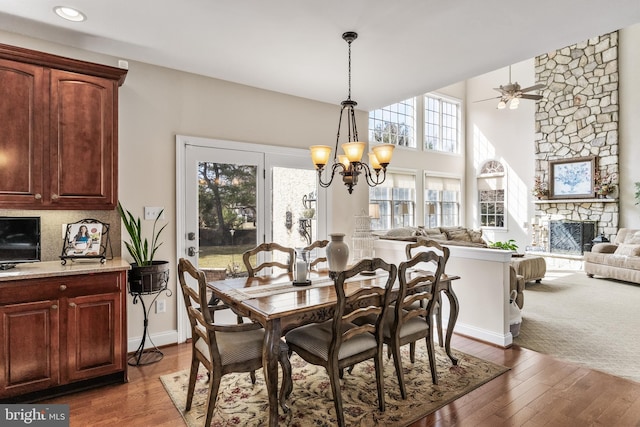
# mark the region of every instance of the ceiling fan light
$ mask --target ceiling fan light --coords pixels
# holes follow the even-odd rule
[[[519,101],[520,102],[518,98],[515,98],[511,100],[509,108],[513,110],[513,109],[517,109],[519,105]]]
[[[497,109],[505,109],[506,107],[506,102],[502,99],[498,102]]]

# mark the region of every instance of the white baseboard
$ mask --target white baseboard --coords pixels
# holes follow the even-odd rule
[[[455,333],[476,339],[482,341],[506,348],[511,346],[513,342],[513,338],[510,332],[504,335],[500,335],[492,331],[487,330],[464,324],[457,322],[454,328]]]
[[[172,330],[168,331],[164,331],[160,333],[152,334],[146,338],[145,343],[145,348],[150,348],[155,344],[156,347],[159,347],[178,343],[178,335],[177,330]],[[128,353],[133,352],[137,350],[141,342],[142,338],[140,335],[140,337],[130,338],[128,340]]]

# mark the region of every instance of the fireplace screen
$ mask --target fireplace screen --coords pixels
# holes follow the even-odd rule
[[[549,224],[549,240],[550,252],[554,253],[571,254],[579,255],[583,254],[585,244],[589,244],[595,237],[596,221],[551,221]]]

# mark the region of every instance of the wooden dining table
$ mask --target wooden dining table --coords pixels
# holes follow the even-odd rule
[[[326,321],[332,318],[337,299],[332,280],[326,270],[311,271],[311,286],[293,286],[291,273],[286,273],[266,276],[235,278],[209,282],[208,286],[214,295],[242,315],[262,325],[265,330],[263,353],[263,366],[267,391],[269,398],[269,426],[278,426],[278,365],[281,337],[290,330],[298,326]],[[445,343],[446,352],[453,364],[457,365],[457,359],[451,354],[450,347],[451,336],[458,316],[458,301],[450,283],[460,276],[442,275],[437,292],[444,292],[450,303],[449,317]],[[359,275],[344,283],[346,295],[360,287],[374,285],[384,287],[387,275]]]

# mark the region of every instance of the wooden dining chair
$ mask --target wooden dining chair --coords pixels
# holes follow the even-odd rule
[[[329,241],[327,240],[317,240],[308,246],[303,249],[310,252],[315,249],[319,249],[324,248],[328,245]],[[320,256],[322,257],[317,257],[310,262],[310,268],[312,269],[318,265],[318,264],[323,262],[327,262],[326,256]]]
[[[233,324],[216,324],[210,311],[201,307],[208,307],[207,294],[207,284],[204,272],[194,267],[187,259],[181,258],[178,264],[178,277],[191,327],[192,341],[192,355],[185,411],[190,410],[194,394],[197,375],[200,363],[206,368],[209,375],[209,383],[205,427],[210,425],[222,376],[229,373],[250,372],[252,384],[256,383],[255,370],[261,368],[264,336],[264,329],[257,323]],[[283,378],[280,393],[280,403],[285,412],[287,408],[284,402],[292,388],[291,377],[291,368],[288,357],[288,348],[282,340],[279,361],[283,371]],[[187,283],[188,277],[197,281],[197,288],[193,288]]]
[[[266,268],[271,267],[276,267],[284,269],[288,272],[292,273],[295,260],[295,252],[294,248],[285,247],[277,243],[272,242],[270,243],[263,243],[252,249],[248,250],[243,253],[243,261],[247,270],[249,277],[255,277],[257,273]],[[256,266],[251,265],[251,257],[257,257],[262,253],[270,253],[271,257],[271,261],[266,261]],[[287,256],[286,263],[281,261],[276,260],[278,254]]]
[[[420,252],[410,259],[399,264],[398,270],[399,288],[393,311],[389,312],[384,326],[384,341],[390,348],[394,358],[394,363],[402,398],[406,400],[406,394],[400,349],[402,345],[410,344],[410,357],[411,363],[415,363],[415,343],[423,337],[426,341],[432,379],[433,384],[438,384],[432,329],[432,314],[435,303],[436,292],[444,267],[444,257],[439,255],[435,251]],[[415,304],[421,301],[427,304]]]
[[[406,259],[408,260],[412,258],[415,253],[426,250],[434,250],[444,257],[443,275],[445,273],[446,265],[450,255],[450,251],[448,247],[444,246],[433,240],[425,239],[417,239],[419,241],[408,244],[405,248]],[[438,340],[440,347],[444,346],[442,317],[441,308],[441,295],[438,293],[435,298],[433,313],[436,320],[436,329],[438,336]]]
[[[322,323],[310,324],[293,329],[285,335],[288,347],[309,363],[323,366],[329,375],[336,414],[339,426],[344,426],[344,418],[340,382],[344,368],[369,359],[374,359],[377,385],[379,411],[385,411],[382,357],[383,338],[382,333],[382,323],[391,299],[391,290],[397,277],[397,267],[378,258],[362,260],[350,269],[339,273],[334,281],[337,300],[333,318]],[[345,291],[345,281],[365,271],[381,271],[389,273],[384,287],[361,283],[352,291]],[[366,320],[359,325],[353,322],[360,318]],[[372,280],[370,276],[362,280]]]

